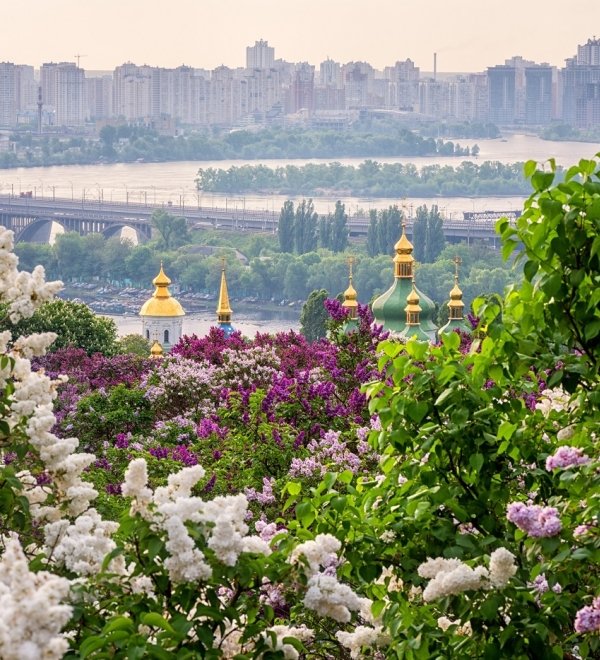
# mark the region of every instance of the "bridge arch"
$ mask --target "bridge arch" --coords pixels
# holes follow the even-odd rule
[[[129,229],[135,232],[138,243],[144,242],[150,238],[149,231],[149,227],[147,231],[145,227],[137,224],[129,223],[123,222],[125,223],[118,223],[107,225],[101,234],[107,239],[118,235],[125,228]]]
[[[54,218],[36,218],[38,219],[33,219],[23,227],[15,231],[15,243],[24,242],[34,242],[35,235],[44,227],[48,227],[48,239],[38,242],[49,242],[49,238],[51,233],[53,223],[57,224],[66,232],[67,230],[61,222]]]

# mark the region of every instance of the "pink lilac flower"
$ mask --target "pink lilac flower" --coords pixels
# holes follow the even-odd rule
[[[554,455],[546,457],[546,469],[549,471],[559,468],[565,468],[583,465],[589,463],[590,459],[581,449],[569,446],[563,446],[558,448]]]
[[[525,532],[531,537],[551,537],[557,535],[562,530],[562,525],[555,507],[542,507],[538,505],[526,505],[521,502],[513,502],[508,505],[507,510],[507,519]]]
[[[574,628],[577,633],[587,633],[600,632],[600,597],[596,597],[593,601],[591,606],[585,606],[577,612],[574,625]]]
[[[248,501],[255,501],[262,505],[266,505],[274,503],[277,500],[273,494],[273,485],[275,482],[274,478],[263,477],[263,488],[262,492],[258,491],[254,488],[246,488],[244,489],[246,497]]]

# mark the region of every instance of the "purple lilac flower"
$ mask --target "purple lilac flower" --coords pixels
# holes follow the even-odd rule
[[[216,483],[216,479],[217,479],[216,473],[213,473],[210,479],[206,484],[202,490],[203,493],[208,493],[212,491]]]
[[[157,458],[162,459],[167,458],[169,453],[169,452],[168,448],[164,447],[156,447],[151,449],[150,448],[149,453]]]
[[[574,628],[577,633],[591,633],[600,631],[600,597],[596,597],[593,601],[591,606],[585,606],[577,612],[574,624]]]
[[[121,495],[121,484],[117,483],[110,483],[106,485],[105,489],[107,494],[114,495]]]
[[[121,449],[128,448],[131,437],[131,433],[118,433],[116,436],[115,447]]]
[[[182,463],[187,466],[192,466],[197,464],[198,462],[196,455],[189,451],[187,447],[183,445],[179,445],[172,450],[171,455],[172,459]]]
[[[528,536],[538,538],[555,536],[561,532],[562,524],[558,516],[557,508],[552,507],[542,507],[538,505],[526,505],[521,502],[513,502],[508,505],[507,510],[507,519],[521,529],[526,532]]]
[[[246,497],[249,501],[255,501],[264,506],[275,502],[276,498],[273,494],[273,485],[275,482],[274,478],[263,477],[263,488],[262,492],[258,491],[254,488],[246,488],[244,489]]]
[[[51,476],[46,472],[42,472],[36,475],[36,481],[37,485],[41,486],[51,484],[52,480]]]
[[[325,299],[324,304],[325,308],[332,319],[339,322],[344,321],[348,318],[349,310],[343,306],[337,299]]]
[[[590,459],[581,449],[569,446],[563,446],[558,448],[554,455],[546,457],[546,469],[549,471],[559,468],[565,468],[583,465],[589,463]]]

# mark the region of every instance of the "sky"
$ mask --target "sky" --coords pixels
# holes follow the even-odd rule
[[[223,64],[232,67],[245,66],[245,48],[262,38],[275,48],[275,57],[292,62],[306,61],[315,66],[328,57],[339,62],[366,61],[379,69],[410,57],[422,71],[432,71],[433,53],[437,52],[438,72],[482,71],[515,55],[562,67],[566,58],[575,55],[578,46],[600,32],[600,0],[386,0],[0,0],[0,60],[39,67],[43,61],[76,61],[75,54],[80,54],[81,67],[92,70],[110,70],[127,61],[171,68],[182,64],[210,70]]]

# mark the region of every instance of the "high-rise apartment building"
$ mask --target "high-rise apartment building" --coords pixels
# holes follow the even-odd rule
[[[397,61],[393,67],[387,67],[384,72],[385,76],[390,82],[389,105],[404,110],[412,111],[417,109],[419,102],[419,88],[420,70],[410,58],[404,61]]]
[[[153,76],[152,67],[146,66],[138,66],[129,62],[116,68],[113,75],[113,116],[123,118],[129,121],[152,117],[153,99]]]
[[[594,39],[588,39],[586,44],[578,46],[576,59],[578,65],[587,65],[596,66],[600,65],[600,39]]]
[[[54,124],[58,126],[79,126],[84,124],[86,114],[85,91],[85,75],[83,70],[74,63],[67,62],[55,63],[43,63],[40,73],[43,103],[47,111],[54,111]]]
[[[489,103],[489,118],[491,122],[498,124],[514,124],[516,117],[516,71],[514,66],[502,65],[487,68]]]
[[[289,92],[286,110],[290,113],[295,113],[301,110],[306,110],[310,116],[314,110],[314,67],[306,63],[300,63],[297,68]]]
[[[566,66],[561,71],[562,93],[562,113],[564,122],[580,128],[590,128],[600,125],[600,39],[590,39],[586,44],[578,46],[577,55],[566,60]]]
[[[268,41],[260,40],[255,42],[255,46],[248,46],[246,49],[246,69],[269,69],[274,67],[274,48],[268,46]]]
[[[554,74],[553,67],[542,65],[525,68],[525,96],[526,100],[525,115],[525,123],[532,125],[543,125],[548,124],[552,121],[553,115],[553,104]]]
[[[101,75],[103,76],[90,77],[85,79],[86,97],[86,119],[93,121],[101,119],[106,119],[113,116],[113,75]]]
[[[35,107],[37,86],[35,82],[33,67],[28,65],[18,65],[8,62],[0,62],[0,126],[12,127],[19,122],[19,114],[27,110],[31,110]]]
[[[11,127],[15,125],[17,121],[18,106],[17,85],[16,80],[17,76],[14,63],[0,62],[0,126],[7,127]]]

